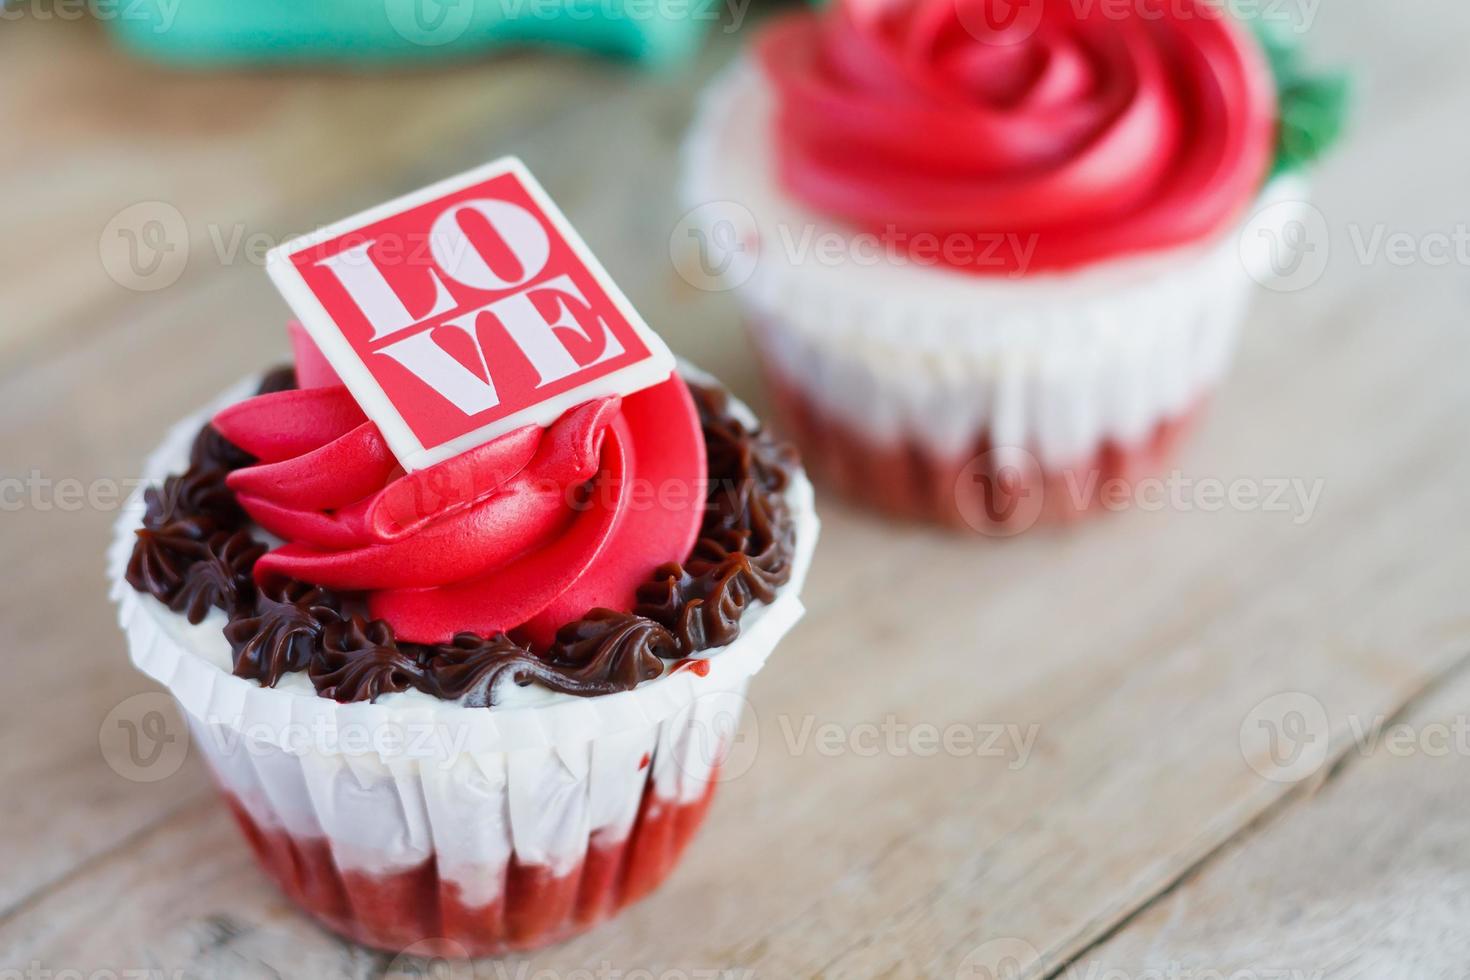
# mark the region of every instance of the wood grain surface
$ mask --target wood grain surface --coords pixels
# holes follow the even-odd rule
[[[479,964],[463,975],[565,977],[591,975],[911,977],[1180,976],[1465,977],[1470,775],[1464,736],[1436,752],[1437,732],[1464,725],[1470,651],[1470,531],[1463,488],[1470,484],[1469,255],[1438,262],[1438,242],[1470,221],[1470,143],[1465,127],[1470,9],[1454,0],[1422,0],[1413,13],[1367,0],[1316,4],[1307,43],[1321,60],[1352,64],[1361,80],[1354,132],[1313,187],[1327,236],[1321,280],[1291,293],[1260,291],[1237,366],[1171,475],[1183,502],[999,541],[890,525],[823,497],[825,528],[806,597],[809,613],[752,688],[751,768],[726,784],[686,860],[657,895],[588,935],[528,958]],[[284,358],[284,308],[247,243],[271,243],[507,151],[525,158],[656,330],[757,405],[764,400],[731,296],[691,288],[677,273],[676,147],[700,82],[732,55],[739,40],[717,34],[693,70],[659,77],[584,58],[514,55],[462,67],[384,74],[176,74],[124,59],[94,25],[31,17],[0,23],[0,166],[0,442],[1,446],[0,640],[5,650],[0,976],[111,969],[206,977],[402,975],[425,967],[346,945],[300,918],[257,870],[194,757],[143,772],[126,764],[127,726],[161,698],[128,663],[101,572],[116,499],[166,425],[241,375]],[[141,214],[166,218],[161,274],[141,275],[123,261],[116,229]],[[1275,505],[1228,498],[1232,485],[1280,494]],[[1395,722],[1408,727],[1397,749],[1365,735]]]

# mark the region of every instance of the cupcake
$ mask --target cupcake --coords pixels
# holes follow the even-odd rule
[[[913,0],[909,2],[843,3],[777,18],[706,93],[686,144],[683,192],[715,286],[736,290],[784,424],[802,447],[808,466],[862,501],[898,514],[1000,533],[1097,507],[1138,475],[1155,469],[1199,412],[1225,371],[1254,281],[1266,281],[1304,201],[1303,167],[1331,140],[1341,102],[1339,89],[1312,83],[1280,43],[1268,52],[1249,27],[1209,0],[1128,4],[1006,3],[983,0]]]
[[[148,462],[146,499],[119,520],[109,560],[114,593],[135,664],[173,693],[259,865],[296,904],[327,928],[370,947],[435,955],[487,955],[542,946],[593,926],[657,887],[674,866],[709,807],[748,682],[803,611],[798,596],[817,534],[810,488],[794,456],[712,379],[687,366],[648,388],[576,404],[547,425],[523,427],[427,468],[406,472],[308,336],[296,333],[296,365],[250,380],[176,426]]]

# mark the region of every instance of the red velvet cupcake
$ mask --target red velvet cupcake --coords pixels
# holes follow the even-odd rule
[[[781,16],[707,94],[686,146],[685,195],[705,251],[711,287],[736,290],[786,423],[812,467],[854,496],[890,512],[1002,533],[1100,506],[1100,489],[1155,470],[1225,373],[1251,289],[1285,267],[1283,227],[1302,212],[1300,163],[1316,153],[1282,117],[1291,87],[1251,30],[1211,0],[1090,5],[963,0],[836,1],[824,9]]]
[[[382,445],[384,441],[309,342],[301,340],[296,369],[275,372],[177,425],[149,462],[147,500],[120,520],[109,566],[134,662],[175,695],[252,850],[283,891],[324,926],[371,947],[476,956],[539,947],[595,925],[658,886],[702,822],[750,680],[802,612],[798,595],[817,533],[809,486],[794,458],[712,380],[688,368],[651,388],[577,405],[548,427],[520,429],[431,468],[405,474]],[[455,506],[425,508],[428,496]]]

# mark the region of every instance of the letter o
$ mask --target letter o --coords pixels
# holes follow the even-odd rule
[[[459,203],[445,210],[433,223],[430,235],[430,248],[436,262],[447,274],[464,285],[488,291],[502,291],[520,286],[536,277],[546,265],[551,250],[548,235],[538,219],[526,209],[510,202],[490,199],[476,199]],[[478,213],[494,228],[521,265],[521,276],[514,280],[504,279],[495,273],[467,237],[459,224],[458,215],[466,209]]]

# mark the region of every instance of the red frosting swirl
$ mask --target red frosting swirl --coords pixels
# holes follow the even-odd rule
[[[1213,0],[1093,0],[916,0],[862,5],[836,0],[830,10],[789,15],[769,28],[758,49],[778,96],[778,158],[782,181],[795,196],[822,212],[908,239],[919,233],[941,237],[934,257],[974,272],[1005,274],[1072,267],[1110,257],[1196,241],[1226,228],[1259,191],[1271,160],[1277,110],[1272,76],[1254,39]]]
[[[292,578],[343,592],[364,593],[371,616],[388,620],[401,640],[444,643],[462,631],[488,635],[512,631],[534,645],[548,645],[558,627],[598,607],[629,610],[637,587],[659,564],[685,559],[698,533],[705,496],[706,459],[699,419],[689,391],[679,376],[624,398],[603,398],[575,407],[548,428],[528,426],[424,470],[404,473],[378,430],[317,354],[297,343],[298,378],[305,387],[253,397],[218,414],[213,422],[224,436],[260,461],[230,474],[228,484],[254,522],[285,541],[254,564],[257,581]]]

